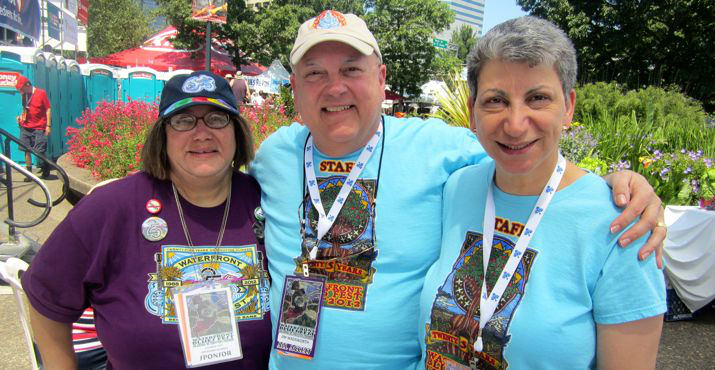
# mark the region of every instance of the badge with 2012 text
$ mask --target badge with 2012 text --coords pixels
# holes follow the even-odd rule
[[[317,340],[320,315],[325,285],[324,279],[299,276],[286,276],[281,303],[279,321],[274,346],[280,355],[309,359],[314,357]]]

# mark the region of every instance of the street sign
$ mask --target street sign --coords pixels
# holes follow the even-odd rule
[[[446,40],[435,38],[433,38],[433,46],[437,48],[446,49],[448,48],[449,42]]]

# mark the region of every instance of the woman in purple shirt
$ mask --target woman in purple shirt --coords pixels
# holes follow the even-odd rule
[[[48,368],[71,368],[75,366],[71,343],[71,325],[89,305],[94,308],[99,337],[107,350],[108,368],[129,369],[174,369],[186,366],[174,300],[175,288],[218,280],[226,282],[231,292],[229,304],[233,309],[240,339],[242,358],[206,366],[212,368],[258,369],[267,367],[271,336],[267,301],[268,283],[264,246],[257,241],[253,231],[260,194],[259,186],[252,178],[237,171],[254,157],[253,144],[247,124],[239,115],[231,88],[223,78],[208,72],[196,72],[169,79],[162,93],[158,119],[151,129],[143,148],[143,171],[102,186],[81,200],[49,238],[22,279],[31,307],[32,325],[43,361]],[[205,333],[216,333],[227,327],[225,317],[202,317]],[[212,315],[216,310],[202,310]]]

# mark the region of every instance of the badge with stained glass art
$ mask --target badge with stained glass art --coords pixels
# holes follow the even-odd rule
[[[274,343],[274,347],[280,355],[309,359],[314,357],[318,335],[321,306],[324,293],[325,283],[322,278],[310,278],[295,276],[286,276],[281,303],[277,328]]]
[[[162,207],[161,202],[157,199],[151,198],[153,199],[148,200],[145,206],[147,211],[152,214],[157,214],[161,211]]]
[[[155,242],[161,240],[165,238],[168,232],[168,226],[165,220],[156,216],[147,218],[141,225],[141,230],[143,237],[149,241]]]

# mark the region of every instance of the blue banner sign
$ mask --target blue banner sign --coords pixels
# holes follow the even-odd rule
[[[61,28],[60,9],[51,3],[47,3],[47,11],[48,23],[47,21],[48,29],[48,36],[59,41],[61,37]]]
[[[39,40],[41,31],[41,24],[39,0],[0,0],[0,26],[4,27],[28,37]]]

